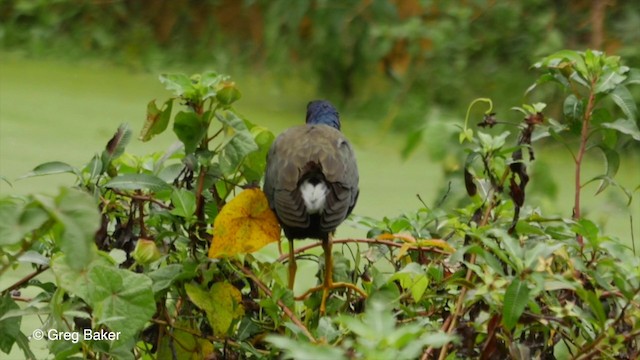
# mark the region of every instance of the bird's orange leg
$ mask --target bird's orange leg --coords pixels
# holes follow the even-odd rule
[[[292,239],[288,239],[289,241],[289,274],[288,281],[289,289],[293,290],[294,289],[295,277],[297,270],[297,266],[294,254],[294,240]]]
[[[310,289],[300,296],[295,298],[297,300],[305,300],[311,293],[322,290],[323,292],[320,308],[320,314],[323,315],[326,313],[326,301],[331,290],[339,288],[347,288],[356,292],[365,298],[368,297],[366,293],[353,284],[344,282],[333,282],[332,244],[331,235],[328,240],[321,243],[324,251],[325,261],[325,266],[324,281],[322,285]]]

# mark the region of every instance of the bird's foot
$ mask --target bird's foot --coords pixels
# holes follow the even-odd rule
[[[359,294],[362,298],[367,298],[367,294],[361,289],[351,283],[343,282],[332,282],[328,284],[324,284],[311,288],[301,295],[295,298],[296,301],[303,301],[313,293],[322,290],[323,292],[320,308],[320,314],[323,315],[326,313],[326,302],[329,296],[329,292],[335,289],[344,288],[350,289]]]

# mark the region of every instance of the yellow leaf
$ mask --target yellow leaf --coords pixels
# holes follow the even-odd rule
[[[419,246],[423,247],[427,247],[427,246],[439,248],[444,251],[448,253],[454,253],[455,249],[445,241],[441,239],[420,239],[417,244]]]
[[[407,243],[406,243],[402,245],[395,258],[396,261],[398,261],[402,258],[407,254],[411,247],[411,245]]]
[[[265,195],[260,189],[246,189],[224,206],[214,221],[213,237],[208,256],[212,258],[216,258],[244,253],[250,253],[258,250],[269,243],[278,241],[280,237],[280,228],[277,218],[270,208]]]
[[[399,239],[407,243],[414,243],[417,241],[416,240],[412,235],[408,234],[394,234],[384,233],[377,236],[377,239],[382,240],[390,240]]]

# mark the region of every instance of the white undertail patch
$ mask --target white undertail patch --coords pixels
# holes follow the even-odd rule
[[[300,191],[308,213],[313,214],[320,213],[324,208],[326,201],[326,197],[329,191],[325,183],[321,182],[314,185],[307,180],[302,183],[300,187]]]

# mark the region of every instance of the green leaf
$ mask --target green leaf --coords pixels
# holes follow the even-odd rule
[[[52,256],[50,264],[53,273],[56,279],[56,284],[67,292],[75,295],[81,298],[86,302],[88,302],[90,298],[90,287],[89,289],[90,280],[88,275],[90,270],[95,266],[101,265],[104,266],[110,266],[112,265],[109,259],[101,255],[97,256],[93,261],[87,264],[81,269],[72,268],[69,264],[73,262],[73,258],[69,259],[69,256],[62,253],[57,253]]]
[[[630,84],[636,84],[636,85],[640,84],[640,69],[635,68],[631,68],[628,72],[627,74],[627,78],[624,82],[623,84],[625,85]]]
[[[595,316],[601,329],[603,329],[607,320],[603,305],[596,293],[593,291],[588,291],[583,288],[579,288],[575,291],[581,299],[586,302],[590,306],[586,306]]]
[[[16,199],[8,198],[4,198],[0,200],[0,227],[0,246],[6,246],[18,243],[26,236],[33,231],[41,227],[49,218],[48,214],[40,207],[35,204],[26,204]]]
[[[628,120],[637,121],[638,117],[638,110],[636,101],[633,96],[628,89],[624,86],[619,86],[609,95],[626,116]]]
[[[22,317],[20,316],[16,316],[0,320],[0,351],[9,354],[17,338],[21,333],[20,329]],[[21,308],[8,296],[0,296],[0,319],[8,312],[14,310],[18,310]]]
[[[183,74],[161,74],[159,77],[160,82],[165,85],[166,89],[173,92],[176,96],[181,96],[187,92],[193,91],[193,83],[190,78]]]
[[[89,172],[89,179],[94,179],[108,169],[108,165],[103,165],[103,162],[101,158],[98,154],[95,154],[89,162],[84,166],[83,172]],[[106,158],[105,157],[104,152],[102,158]],[[106,160],[110,160],[107,157]]]
[[[221,166],[224,172],[229,173],[234,171],[248,154],[254,151],[258,150],[258,146],[243,120],[228,110],[221,116],[216,117],[224,124],[225,138],[222,148],[222,153]]]
[[[269,149],[275,138],[274,134],[266,128],[259,126],[252,126],[250,131],[259,149],[248,154],[243,163],[243,174],[247,182],[259,182],[264,174],[266,166],[266,156],[269,150]]]
[[[208,71],[203,73],[200,77],[200,84],[205,87],[212,87],[216,86],[219,82],[225,79],[225,75],[221,75],[214,71]]]
[[[603,127],[612,129],[616,130],[621,133],[631,136],[635,141],[640,141],[640,131],[637,126],[636,122],[630,119],[619,119],[614,122],[602,124]]]
[[[233,82],[227,82],[222,85],[222,87],[217,91],[216,98],[217,101],[224,106],[229,106],[241,98],[241,94]]]
[[[188,154],[194,153],[196,149],[205,136],[207,131],[206,124],[203,123],[198,115],[192,112],[181,111],[175,117],[173,130],[185,147],[185,153]]]
[[[575,233],[581,235],[584,237],[592,244],[595,246],[599,243],[599,229],[597,225],[590,220],[584,218],[580,218],[574,226],[572,226],[572,231],[577,232]]]
[[[575,95],[571,94],[565,98],[563,106],[563,112],[565,117],[570,121],[581,121],[583,117],[584,109],[583,104]]]
[[[205,311],[209,323],[215,336],[225,336],[234,320],[240,317],[244,314],[244,309],[241,304],[241,292],[231,284],[218,282],[212,285],[208,292],[192,284],[186,284],[185,289],[189,298],[196,306]]]
[[[132,132],[127,123],[120,125],[116,132],[106,145],[105,149],[102,154],[103,171],[106,171],[107,167],[111,162],[112,160],[116,159],[122,155],[126,147],[130,141]]]
[[[71,268],[80,269],[84,267],[93,260],[96,251],[96,247],[94,241],[94,236],[100,225],[100,214],[93,198],[88,194],[80,190],[68,188],[61,188],[59,195],[51,201],[47,198],[38,195],[37,198],[42,207],[61,225],[63,230],[61,236],[56,240],[62,251],[69,256]]]
[[[120,269],[109,266],[98,265],[91,268],[88,273],[89,283],[89,304],[93,310],[94,320],[95,325],[105,324],[111,331],[122,332],[118,342],[124,342],[134,337],[147,323],[156,311],[156,304],[154,298],[151,279],[145,275],[134,273],[128,270]]]
[[[626,79],[626,76],[620,74],[614,70],[609,70],[600,76],[597,81],[595,87],[595,92],[598,94],[604,94],[609,93],[615,89],[620,84]]]
[[[193,192],[186,189],[174,189],[171,196],[171,200],[174,207],[171,211],[172,214],[178,216],[185,218],[186,221],[190,221],[193,217],[196,210],[196,201],[195,196]]]
[[[153,281],[152,290],[155,294],[169,287],[182,273],[184,268],[182,264],[169,264],[171,265],[164,266],[152,272],[148,273],[148,275],[151,279]]]
[[[204,336],[200,336],[200,330],[197,328],[191,328],[195,325],[186,320],[175,322],[175,329],[172,330],[171,336],[162,336],[155,359],[197,360],[195,359],[210,359],[215,357],[214,345]],[[181,329],[188,329],[191,331],[186,331]]]
[[[610,178],[614,178],[619,168],[620,164],[620,157],[617,151],[603,146],[598,146],[601,150],[605,156],[606,176]],[[603,180],[600,184],[596,192],[596,195],[600,193],[606,189],[610,183],[610,182]]]
[[[139,139],[144,142],[148,141],[155,136],[165,131],[168,125],[171,116],[174,98],[171,98],[164,103],[161,110],[157,107],[154,100],[147,105],[147,113],[146,120],[140,133]]]
[[[37,166],[30,172],[18,178],[18,180],[31,177],[63,173],[67,173],[78,174],[78,170],[66,163],[58,161],[54,161],[41,164]]]
[[[521,281],[518,277],[514,279],[507,289],[504,296],[504,305],[502,322],[508,330],[512,330],[522,314],[529,300],[529,293],[530,291],[525,282]]]
[[[137,263],[143,265],[147,265],[161,258],[162,255],[156,244],[154,240],[142,238],[137,239],[136,247],[132,253],[132,256]]]
[[[429,282],[424,269],[416,263],[410,263],[401,270],[395,273],[389,278],[388,282],[398,281],[403,289],[408,289],[411,293],[413,299],[417,302],[421,299],[428,286]]]
[[[154,175],[146,174],[124,174],[111,179],[104,186],[108,188],[114,188],[122,190],[147,190],[156,192],[161,190],[168,189],[170,186],[164,181]]]

